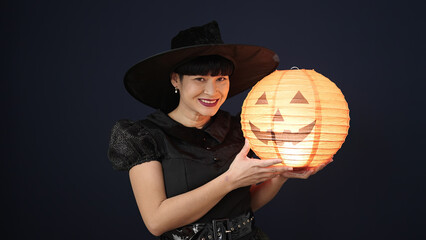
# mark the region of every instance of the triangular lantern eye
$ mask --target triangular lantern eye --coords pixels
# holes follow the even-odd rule
[[[290,103],[296,103],[305,104],[309,104],[309,103],[300,91],[298,91],[291,101]]]
[[[256,105],[261,104],[268,104],[267,97],[266,99],[266,94],[265,92],[260,96],[262,97],[259,97],[256,103]]]

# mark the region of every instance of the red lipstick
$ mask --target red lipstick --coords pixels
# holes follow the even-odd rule
[[[204,106],[208,107],[212,107],[216,106],[219,100],[220,99],[207,99],[201,98],[197,100]]]

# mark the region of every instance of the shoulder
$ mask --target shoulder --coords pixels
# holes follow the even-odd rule
[[[142,124],[141,121],[134,121],[127,119],[123,119],[118,121],[114,124],[114,125],[111,131],[112,136],[113,135],[121,135],[130,137],[134,137],[143,135],[148,133],[145,128]]]
[[[109,144],[108,155],[109,159],[112,164],[114,169],[119,170],[128,170],[135,165],[152,160],[158,160],[160,156],[155,139],[153,138],[148,129],[141,120],[139,121],[132,121],[128,119],[123,119],[116,122],[111,131],[111,135]]]

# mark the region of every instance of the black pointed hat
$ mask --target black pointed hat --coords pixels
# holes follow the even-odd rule
[[[259,46],[235,44],[224,44],[221,38],[220,31],[217,22],[214,21],[202,26],[194,27],[179,32],[171,41],[171,50],[152,56],[138,63],[129,69],[124,78],[124,83],[127,90],[133,97],[145,104],[154,108],[169,112],[178,106],[179,99],[179,95],[174,93],[174,89],[170,81],[170,75],[177,65],[190,60],[199,56],[212,55],[219,55],[228,59],[234,63],[234,71],[230,78],[230,89],[227,97],[231,97],[251,87],[261,79],[275,70],[279,63],[279,59],[276,53],[269,49]]]

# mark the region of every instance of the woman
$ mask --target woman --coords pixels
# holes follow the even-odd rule
[[[270,167],[282,161],[277,159],[261,160],[250,158],[250,148],[241,131],[240,120],[219,109],[226,99],[252,86],[259,80],[273,71],[278,66],[278,59],[275,53],[262,47],[243,45],[223,44],[216,21],[203,26],[181,31],[172,41],[172,50],[149,58],[132,67],[125,76],[125,85],[130,94],[145,104],[160,109],[141,121],[120,120],[113,128],[110,142],[109,157],[115,169],[129,171],[133,191],[144,222],[150,232],[161,239],[268,239],[266,235],[254,225],[253,212],[260,208],[273,198],[288,178],[306,178],[323,167],[302,172],[293,172],[290,167]]]

